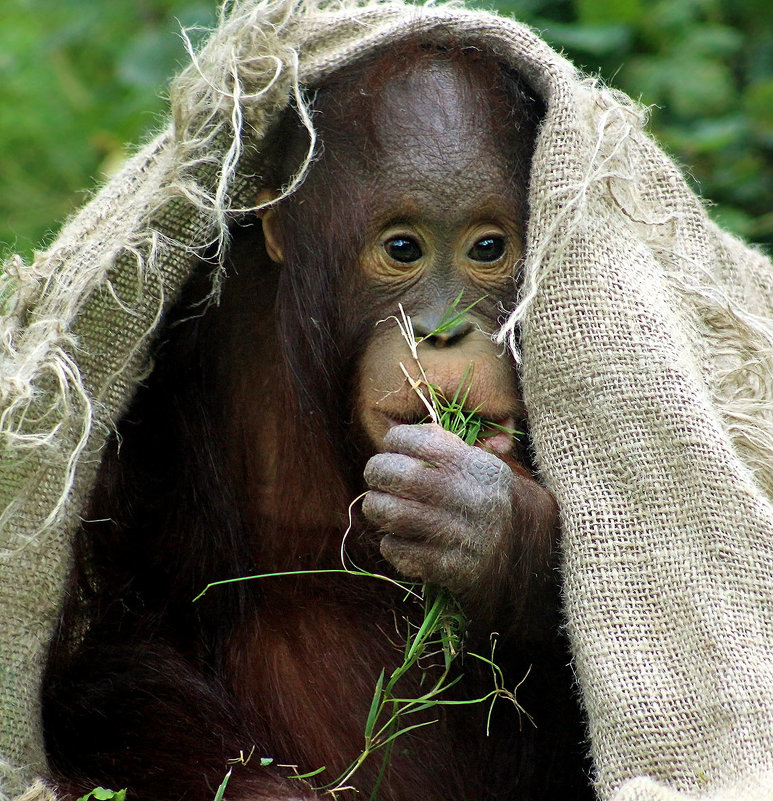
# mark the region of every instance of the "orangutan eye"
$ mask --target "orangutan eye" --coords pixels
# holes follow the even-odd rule
[[[500,259],[504,253],[505,249],[505,242],[503,237],[499,236],[487,236],[477,241],[468,252],[468,256],[471,260],[479,262],[494,262]]]
[[[409,264],[417,261],[423,256],[420,244],[410,237],[397,236],[388,240],[384,245],[385,250],[390,258],[400,263]]]

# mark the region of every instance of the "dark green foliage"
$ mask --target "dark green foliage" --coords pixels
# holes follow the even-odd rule
[[[5,0],[0,5],[0,229],[0,251],[12,248],[29,257],[32,247],[50,239],[52,233],[71,212],[81,206],[94,186],[117,168],[132,144],[142,141],[158,128],[165,105],[162,95],[169,78],[187,58],[180,35],[181,26],[210,25],[215,21],[215,4],[206,0],[115,0],[109,3],[95,3],[88,0]]]
[[[179,34],[180,26],[211,25],[215,19],[215,0],[114,0],[109,4],[80,0],[6,0],[0,6],[0,222],[0,250],[16,249],[29,256],[34,245],[49,240],[52,231],[122,159],[129,145],[147,138],[159,124],[167,78],[187,59]],[[528,22],[582,67],[652,107],[652,130],[673,156],[688,169],[697,190],[716,203],[711,212],[724,226],[773,249],[773,213],[770,208],[773,167],[773,4],[766,0],[484,0],[479,3]]]
[[[576,64],[651,107],[651,131],[685,169],[696,190],[715,203],[711,215],[725,227],[773,251],[773,213],[770,206],[773,187],[773,5],[767,0],[526,0],[499,0],[497,8],[534,26],[556,48],[564,51]]]

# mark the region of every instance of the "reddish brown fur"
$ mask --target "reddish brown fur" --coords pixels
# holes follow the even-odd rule
[[[401,592],[367,579],[329,576],[269,578],[217,588],[195,604],[190,601],[209,581],[246,574],[337,567],[349,501],[363,488],[362,470],[373,448],[353,421],[363,344],[378,341],[374,323],[400,299],[400,290],[373,287],[355,270],[362,220],[356,196],[365,186],[324,166],[286,207],[287,259],[280,271],[266,260],[259,226],[237,229],[221,306],[193,319],[189,308],[208,292],[207,266],[191,281],[159,347],[156,369],[120,425],[121,445],[109,443],[89,513],[78,541],[72,595],[49,663],[44,714],[53,771],[59,789],[74,796],[99,785],[130,788],[129,799],[210,801],[227,769],[226,761],[255,750],[252,761],[235,767],[226,797],[244,799],[320,798],[279,762],[306,771],[325,766],[331,780],[357,755],[377,676],[400,663],[405,614],[419,618],[422,610],[406,607]],[[491,737],[485,737],[485,708],[433,710],[439,722],[401,740],[379,798],[383,801],[586,798],[578,714],[570,697],[567,658],[556,634],[557,594],[551,575],[557,516],[551,499],[515,457],[506,457],[524,489],[517,499],[519,553],[493,566],[490,585],[472,591],[470,649],[487,653],[490,625],[502,631],[497,657],[510,687],[532,671],[518,698],[539,729],[502,704],[494,712]],[[363,89],[365,98],[354,136],[322,126],[328,148],[350,154],[352,174],[367,174],[381,141],[374,125],[384,91],[406,66],[438,54],[415,45],[335,79],[325,109]],[[502,133],[501,151],[510,146],[514,119],[525,131],[509,162],[519,218],[526,217],[525,189],[534,118],[508,100],[518,83],[488,58],[460,49],[449,57],[457,68],[469,71],[470,103]],[[357,513],[348,551],[355,562],[380,573],[392,570],[378,552],[379,535]],[[492,685],[489,671],[469,659],[454,693],[467,698],[485,694]],[[365,791],[372,786],[380,764],[377,756],[352,781]],[[373,148],[361,159],[364,128]],[[420,673],[404,692],[420,693]],[[260,766],[259,757],[274,757],[274,766]],[[495,302],[485,314],[496,320]]]

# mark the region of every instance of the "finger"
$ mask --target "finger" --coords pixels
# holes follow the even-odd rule
[[[411,578],[420,578],[446,587],[455,592],[467,586],[471,577],[477,574],[477,565],[470,555],[461,550],[451,551],[444,547],[424,543],[418,544],[393,535],[386,535],[382,538],[380,549],[383,556],[402,574]]]
[[[368,462],[364,471],[364,478],[369,488],[391,493],[418,500],[421,496],[421,488],[428,479],[428,471],[435,471],[435,468],[416,458],[397,453],[381,453],[373,456]]]
[[[438,572],[436,566],[440,560],[443,549],[422,544],[421,546],[394,535],[386,535],[381,539],[380,550],[383,556],[403,575],[407,577],[427,580]]]
[[[413,457],[425,465],[446,469],[450,475],[457,474],[466,478],[467,488],[472,491],[473,497],[476,484],[487,486],[494,486],[511,473],[507,463],[496,455],[484,449],[467,445],[458,437],[434,424],[396,426],[388,432],[384,440],[385,447],[390,451]],[[443,483],[441,472],[423,474],[419,471],[415,474],[418,478],[422,475],[429,481]],[[474,498],[460,498],[456,504],[460,506]]]
[[[432,507],[418,501],[403,498],[387,493],[371,490],[366,495],[363,501],[362,509],[367,519],[381,530],[407,539],[422,540],[428,542],[448,537],[448,533],[453,530],[457,522],[456,518],[443,509]]]
[[[436,464],[453,459],[470,447],[457,436],[433,423],[402,425],[395,426],[388,431],[384,438],[384,447],[386,451],[405,454],[425,461],[431,464]]]

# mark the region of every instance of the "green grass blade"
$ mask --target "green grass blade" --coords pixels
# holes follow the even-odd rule
[[[229,769],[219,787],[215,795],[214,801],[222,801],[228,783],[232,773],[232,769]]]
[[[303,780],[316,776],[322,773],[327,769],[323,766],[312,771],[302,774],[293,775],[293,778]]]
[[[373,731],[383,706],[383,695],[382,690],[386,671],[382,668],[377,681],[373,697],[366,722],[364,732],[366,742],[369,742],[372,737]]]
[[[405,727],[394,732],[383,744],[385,746],[401,736],[402,736],[410,731],[432,725],[438,722],[437,720],[431,720],[429,721],[425,721],[420,723]]]

